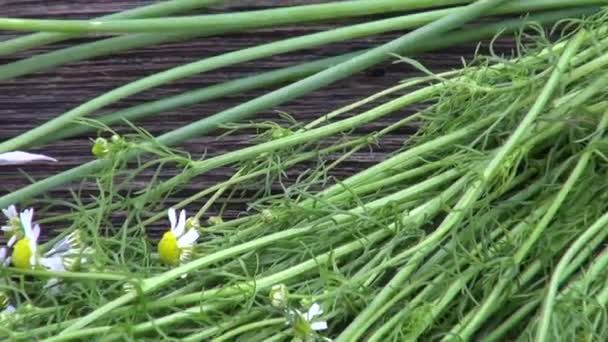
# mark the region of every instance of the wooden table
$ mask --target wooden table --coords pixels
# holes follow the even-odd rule
[[[9,81],[0,82],[0,140],[14,136],[50,119],[96,96],[129,82],[162,70],[210,56],[258,44],[319,31],[342,25],[346,22],[294,26],[260,30],[254,34],[233,34],[221,37],[203,38],[183,43],[149,47],[69,65]],[[277,56],[203,74],[133,96],[108,109],[123,108],[195,88],[304,62],[374,46],[400,35],[393,33]],[[404,64],[388,63],[291,102],[276,109],[290,114],[300,121],[306,122],[329,111],[391,86],[417,72]],[[90,18],[147,4],[149,0],[98,1],[92,0],[0,0],[0,15],[12,17],[51,18]],[[137,122],[152,134],[157,135],[243,102],[267,91],[259,90],[168,112]],[[92,135],[73,138],[44,147],[39,150],[60,160],[58,164],[23,167],[24,172],[37,179],[74,167],[92,159],[90,152],[90,140]],[[396,132],[384,140],[381,146],[357,153],[333,173],[339,178],[384,159],[387,152],[398,148],[412,128]],[[206,151],[209,156],[244,146],[252,136],[241,134],[218,140],[215,136],[202,137],[189,141],[180,147],[198,156]],[[471,44],[416,57],[431,70],[438,71],[460,66],[462,56],[470,58],[476,44]],[[261,9],[276,6],[316,3],[325,1],[310,1],[234,0],[199,13],[213,13],[231,10]],[[29,182],[16,168],[2,167],[0,171],[0,193],[17,189]],[[200,177],[178,195],[186,196],[223,178],[229,170],[219,170],[212,174]],[[0,64],[88,40],[78,39],[11,56],[0,56]],[[260,120],[278,118],[275,110],[267,110],[256,117]],[[52,198],[69,197],[68,186],[52,192]],[[509,40],[501,40],[496,47],[508,51],[510,44]],[[369,131],[388,123],[382,120],[365,127]],[[242,207],[237,206],[226,214],[234,217]],[[85,184],[84,189],[94,194],[94,184]],[[143,178],[134,187],[144,186],[147,180]],[[3,33],[0,39],[12,37],[9,33]],[[193,204],[192,209],[199,207],[202,202]],[[173,197],[168,204],[178,200]]]

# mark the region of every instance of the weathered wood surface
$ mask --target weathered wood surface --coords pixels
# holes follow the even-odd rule
[[[109,57],[104,57],[65,66],[10,81],[0,82],[0,140],[14,136],[54,117],[100,94],[147,75],[206,57],[258,44],[336,27],[342,23],[320,23],[262,30],[252,34],[243,33],[218,37],[197,39],[189,42],[143,48]],[[316,59],[374,46],[398,36],[400,32],[334,44],[320,48],[277,56],[203,74],[130,97],[111,108],[130,106],[198,87]],[[381,66],[348,79],[277,108],[294,116],[297,120],[306,122],[328,111],[347,104],[393,85],[415,72],[411,67],[387,63]],[[87,0],[0,0],[0,16],[40,18],[90,18],[147,4],[148,0],[95,1]],[[165,113],[139,122],[150,133],[157,135],[245,101],[266,92],[260,90]],[[55,165],[27,166],[22,169],[32,177],[39,178],[68,169],[90,160],[90,136],[81,136],[45,147],[39,150],[55,157],[61,161]],[[383,144],[373,150],[358,153],[334,173],[340,177],[384,158],[387,152],[399,147],[410,130],[399,131],[383,140]],[[250,136],[243,134],[220,140],[213,136],[194,139],[181,146],[192,153],[201,155],[206,149],[208,155],[219,154],[246,144]],[[460,66],[461,57],[470,58],[476,45],[469,45],[421,55],[416,57],[434,72]],[[294,1],[251,0],[247,1],[230,1],[201,12],[214,13],[229,10],[259,9],[277,5],[303,4],[323,1]],[[17,189],[29,182],[16,168],[0,168],[0,193]],[[12,56],[0,56],[0,64],[87,40],[80,39],[42,48]],[[224,176],[221,170],[194,181],[183,191],[184,195],[213,183]],[[256,117],[263,119],[277,118],[275,110],[268,110]],[[67,187],[54,191],[52,196],[58,198],[69,196]],[[509,50],[509,40],[498,43],[498,49]],[[370,130],[387,122],[383,121],[369,126]],[[6,39],[15,35],[1,34],[0,39]]]

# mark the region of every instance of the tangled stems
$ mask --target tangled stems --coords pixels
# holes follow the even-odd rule
[[[170,0],[163,2],[141,7],[97,18],[99,20],[109,20],[166,16],[166,15],[186,12],[195,9],[207,6],[214,3],[220,2],[222,0]],[[51,33],[41,32],[0,42],[0,55],[7,55],[42,46],[46,44],[50,44],[73,38],[79,36],[73,34]]]
[[[541,312],[539,325],[537,330],[536,341],[546,341],[548,333],[551,316],[560,280],[563,278],[563,273],[577,253],[597,234],[600,229],[603,229],[608,221],[608,214],[601,217],[570,246],[565,254],[561,259],[553,273]],[[608,112],[603,116],[599,125],[597,134],[581,157],[572,174],[581,174],[586,167],[592,156],[594,144],[602,138],[605,129],[608,124]]]
[[[485,167],[481,171],[481,179],[474,182],[462,196],[454,208],[446,217],[432,234],[432,238],[425,239],[425,243],[421,243],[416,246],[417,251],[407,263],[393,278],[389,283],[373,300],[338,337],[338,341],[346,341],[355,340],[364,333],[364,323],[369,322],[375,311],[383,305],[393,295],[394,289],[399,287],[409,276],[417,266],[444,236],[461,222],[462,218],[466,215],[487,185],[491,182],[499,171],[506,157],[513,153],[538,116],[548,103],[553,93],[560,83],[560,79],[568,66],[571,58],[575,55],[584,38],[583,34],[578,34],[576,39],[568,45],[546,85],[530,110],[506,142],[497,152]]]
[[[292,238],[311,231],[316,226],[307,226],[300,228],[293,228],[255,239],[245,243],[222,250],[195,260],[166,272],[158,276],[141,281],[141,290],[130,292],[114,300],[81,318],[64,330],[62,334],[71,332],[82,328],[113,310],[128,303],[137,297],[139,292],[144,295],[157,290],[171,281],[177,279],[183,275],[225,259],[241,254],[253,249],[262,247],[280,240]],[[396,201],[407,196],[411,196],[421,190],[414,187],[368,204],[367,208],[381,207],[391,201]],[[421,207],[416,211],[412,211],[411,216],[419,220],[428,216],[422,216],[428,213],[429,209],[439,210],[441,203],[436,202],[445,198],[441,196],[436,201]],[[288,270],[275,274],[271,277],[266,278],[266,281],[261,280],[255,281],[255,289],[261,289],[273,285],[278,275],[295,273],[293,267]],[[336,258],[341,253],[352,252],[352,243],[326,254]],[[391,233],[387,230],[382,230],[367,237],[369,241],[374,241],[374,234],[376,235],[375,239],[379,239]],[[461,180],[450,187],[451,191],[445,191],[451,196],[464,184]],[[345,214],[333,217],[334,221],[339,219],[343,220],[352,217]],[[322,255],[310,261],[316,266],[321,259]],[[172,302],[179,300],[183,302],[187,296],[182,296],[176,299],[171,299]],[[303,272],[305,268],[299,265],[295,272]],[[361,248],[361,242],[355,242],[356,248]],[[431,180],[426,184],[434,184]],[[425,189],[422,184],[419,189]],[[414,214],[422,211],[420,215]],[[267,279],[273,279],[272,283]],[[160,301],[155,302],[158,306]],[[364,210],[358,207],[359,211]]]

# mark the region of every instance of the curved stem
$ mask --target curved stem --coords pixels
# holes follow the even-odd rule
[[[166,16],[172,14],[183,13],[195,9],[205,7],[214,3],[220,2],[222,0],[170,0],[145,6],[97,18],[99,20],[108,20],[138,18],[155,17]],[[54,43],[79,36],[74,34],[52,33],[46,33],[42,32],[20,37],[0,42],[0,56],[17,53],[26,50],[48,44]]]

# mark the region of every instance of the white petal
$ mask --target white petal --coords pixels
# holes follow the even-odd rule
[[[8,249],[4,247],[0,248],[0,264],[1,264],[6,260],[8,253]]]
[[[20,220],[24,230],[24,233],[25,237],[31,240],[33,239],[32,228],[32,224],[31,226],[33,215],[33,209],[32,208],[28,209],[27,209],[21,213],[20,214]]]
[[[0,229],[1,231],[8,232],[13,230],[14,229],[10,226],[1,226]]]
[[[190,246],[199,238],[199,234],[197,230],[195,229],[191,229],[178,239],[178,247],[181,248],[188,246]]]
[[[0,165],[18,165],[25,164],[31,162],[44,161],[57,162],[57,160],[48,156],[19,151],[13,151],[15,152],[0,153]]]
[[[180,237],[184,234],[185,228],[186,218],[186,214],[185,210],[181,210],[177,224],[173,231],[176,237]]]
[[[8,257],[7,257],[3,264],[3,266],[8,267],[11,263],[11,256],[10,256]]]
[[[9,304],[5,309],[3,312],[4,313],[11,314],[15,312],[16,310],[17,309],[13,306]]]
[[[10,247],[12,247],[17,240],[17,235],[12,235],[8,242],[7,241],[7,246]]]
[[[323,312],[323,311],[320,305],[316,303],[313,303],[306,314],[306,320],[310,322],[311,321],[312,321],[314,317],[321,315]]]
[[[168,215],[170,222],[171,230],[175,230],[174,229],[176,226],[176,213],[174,208],[169,208],[168,211]]]
[[[35,240],[30,240],[30,249],[32,254],[30,258],[30,263],[33,267],[34,266],[37,264],[37,244]]]
[[[35,241],[37,241],[40,235],[40,230],[41,232],[40,226],[37,224],[35,224],[32,230],[32,239]]]
[[[66,270],[63,264],[63,258],[59,256],[52,256],[54,257],[49,257],[41,258],[40,260],[40,264],[51,271],[62,272]]]
[[[327,322],[323,321],[321,322],[313,322],[310,326],[312,330],[317,331],[322,330],[326,330],[328,327]]]
[[[2,209],[2,211],[6,217],[6,218],[10,220],[11,218],[19,216],[15,206],[14,205],[10,205],[7,209]]]

